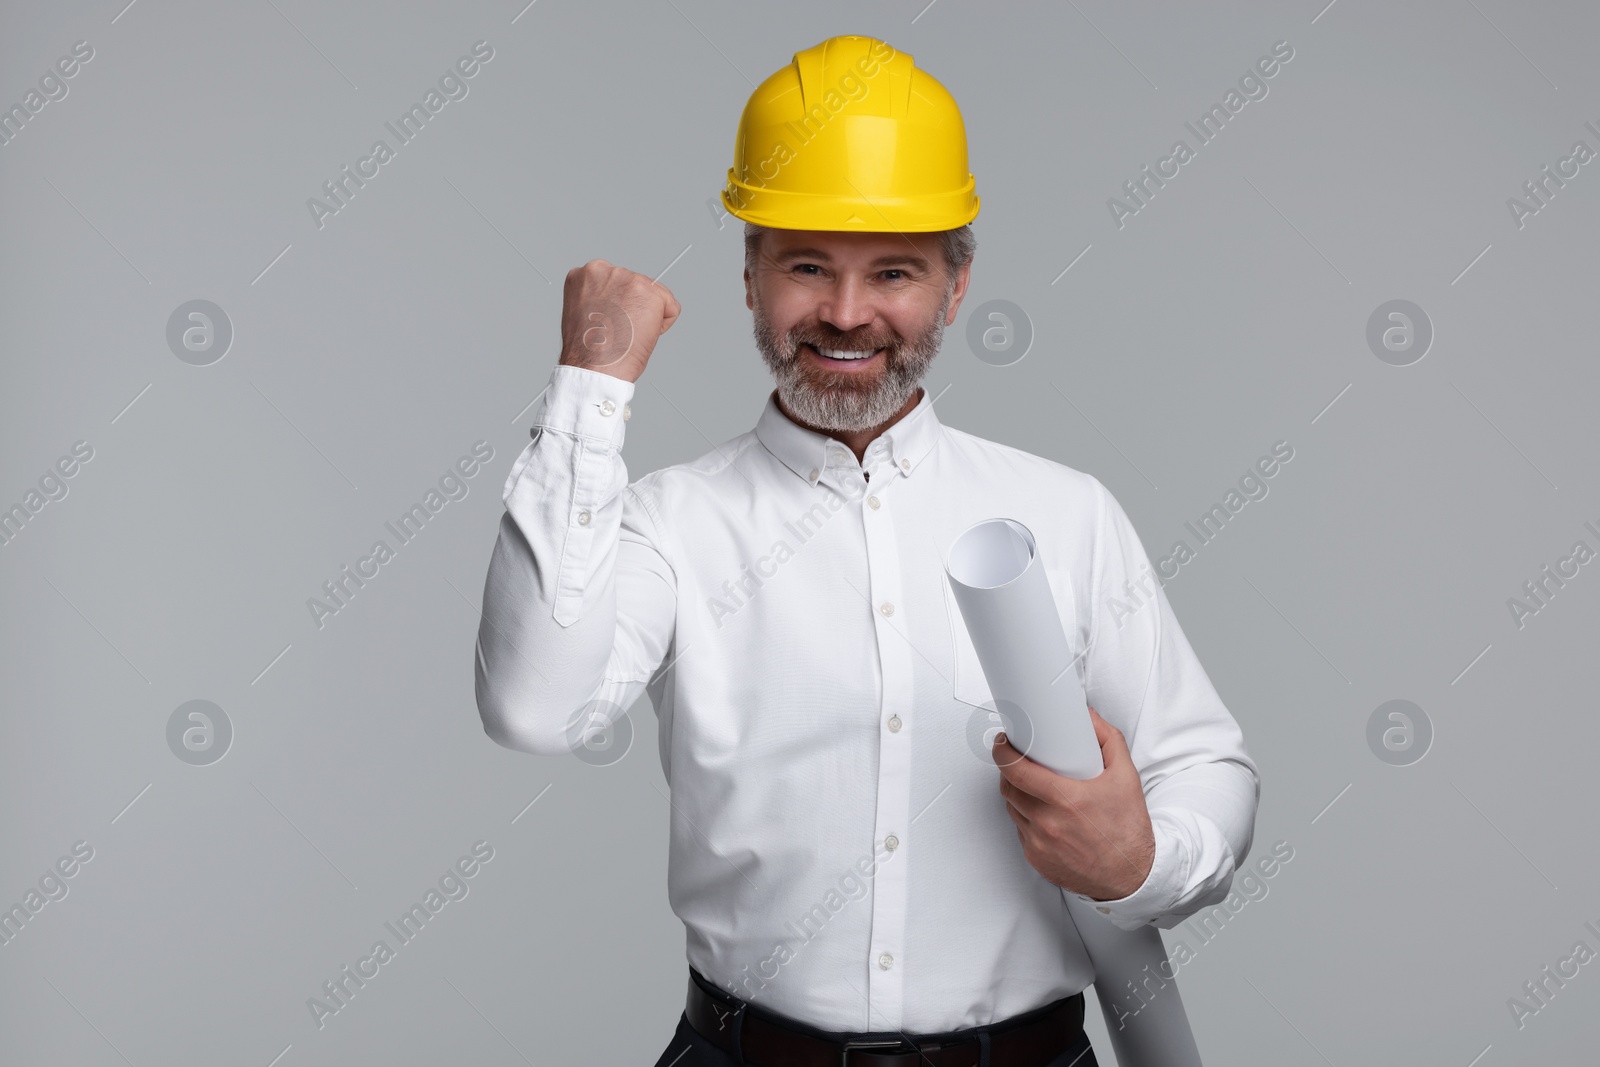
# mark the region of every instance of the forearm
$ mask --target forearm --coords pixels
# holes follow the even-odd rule
[[[488,570],[476,650],[475,691],[485,731],[500,745],[540,754],[561,754],[571,748],[575,716],[599,689],[616,643],[617,607],[615,568],[628,474],[621,456],[624,416],[635,385],[596,371],[558,365],[532,432],[534,438],[518,457],[505,483],[505,508]]]
[[[1226,759],[1196,764],[1167,776],[1145,794],[1156,846],[1155,859],[1144,883],[1129,896],[1112,901],[1095,901],[1111,921],[1127,930],[1151,923],[1168,930],[1201,908],[1217,903],[1227,895],[1235,871],[1251,849],[1260,782],[1251,766]]]

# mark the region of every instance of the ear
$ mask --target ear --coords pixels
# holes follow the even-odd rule
[[[747,266],[743,272],[743,277],[745,289],[746,303],[747,308],[753,310],[753,303],[751,289],[751,275]]]
[[[947,328],[956,321],[958,311],[970,283],[971,261],[958,270],[956,283],[944,324]]]

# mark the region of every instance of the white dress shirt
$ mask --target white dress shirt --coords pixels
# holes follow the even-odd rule
[[[861,463],[844,444],[792,422],[769,395],[756,426],[698,458],[629,480],[621,452],[636,385],[598,371],[557,364],[527,445],[509,471],[476,650],[476,699],[487,734],[509,748],[556,756],[581,745],[585,709],[610,722],[647,690],[658,717],[661,763],[671,791],[668,901],[685,925],[687,962],[733,995],[825,1030],[927,1033],[992,1023],[1087,988],[1094,974],[1061,894],[1026,862],[982,734],[991,695],[945,576],[944,553],[957,534],[981,518],[1012,517],[1033,531],[1073,649],[1089,704],[1124,733],[1142,781],[1155,836],[1155,861],[1143,885],[1122,899],[1095,902],[1120,928],[1167,927],[1224,898],[1252,840],[1260,779],[1237,726],[1183,634],[1125,511],[1093,475],[941,424],[928,395],[870,444]]]

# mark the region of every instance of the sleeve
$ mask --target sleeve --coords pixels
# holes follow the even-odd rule
[[[1240,727],[1224,705],[1180,627],[1134,527],[1117,500],[1096,480],[1099,503],[1091,572],[1089,638],[1085,660],[1085,687],[1089,705],[1123,731],[1141,778],[1155,841],[1155,860],[1143,884],[1123,899],[1090,901],[1117,926],[1130,930],[1149,923],[1168,930],[1201,908],[1220,902],[1228,893],[1235,870],[1249,852],[1260,793],[1259,770],[1245,747]]]
[[[641,695],[672,639],[676,609],[676,578],[663,552],[663,529],[657,502],[643,484],[629,485],[621,452],[634,384],[596,370],[557,364],[530,434],[532,439],[511,467],[502,493],[505,506],[487,574],[475,654],[475,696],[486,734],[503,746],[544,756],[572,752],[589,732],[618,718]]]

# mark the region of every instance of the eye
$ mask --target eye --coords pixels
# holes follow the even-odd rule
[[[903,280],[905,273],[902,269],[889,269],[882,272],[885,276],[892,275],[898,275],[899,277],[888,278],[893,281]]]
[[[796,264],[792,269],[792,271],[799,272],[811,270],[821,270],[816,264],[806,263]]]

